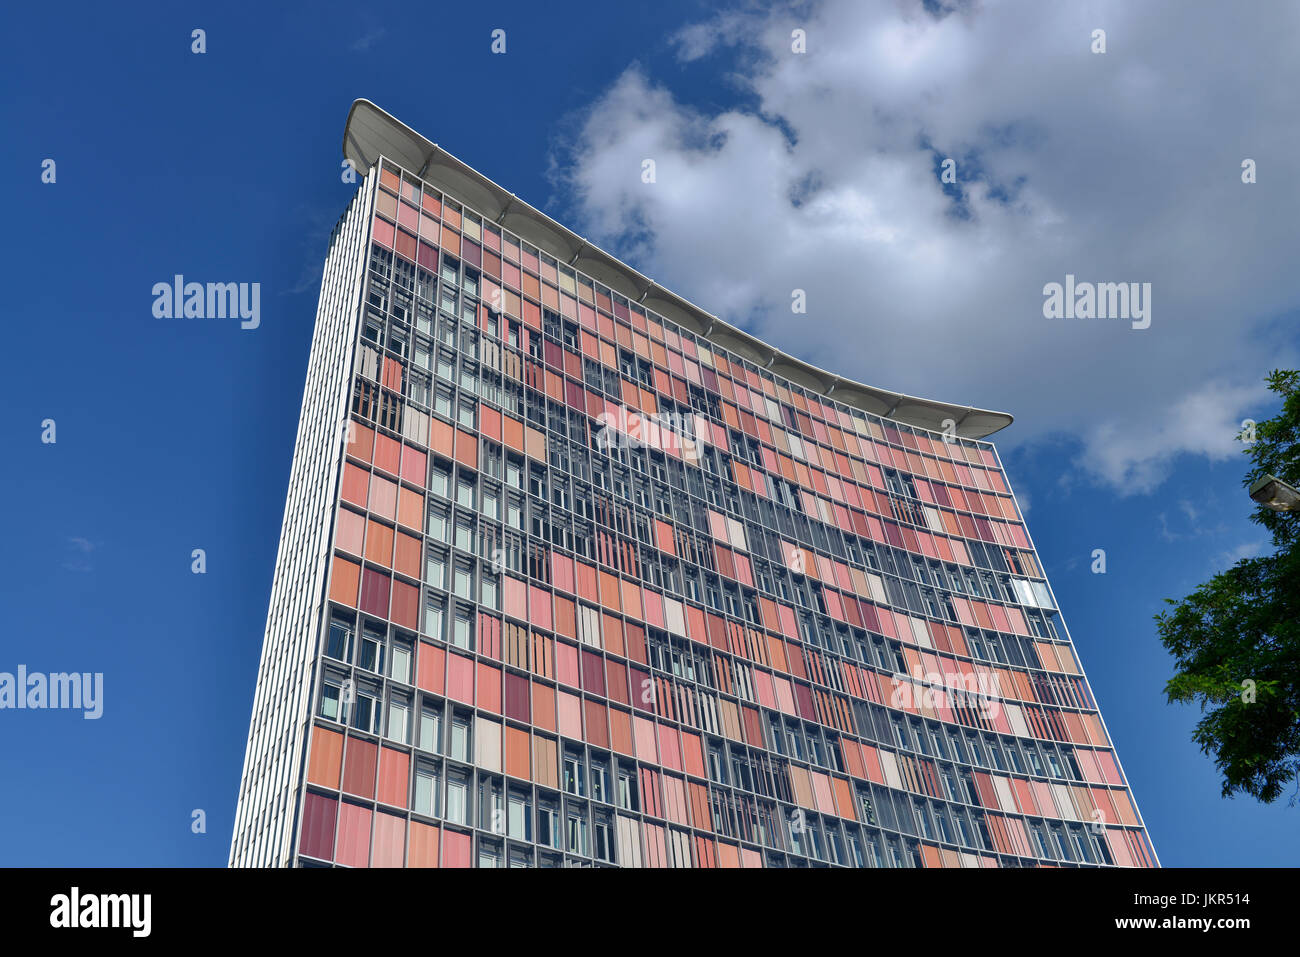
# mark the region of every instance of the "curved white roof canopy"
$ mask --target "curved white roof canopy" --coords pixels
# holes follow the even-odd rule
[[[940,433],[945,419],[955,420],[957,435],[980,440],[1012,423],[1011,414],[915,397],[867,385],[830,373],[787,354],[711,314],[651,280],[526,203],[366,99],[357,99],[350,108],[343,140],[343,154],[362,172],[383,156],[453,196],[487,218],[559,260],[696,335],[797,384],[864,412]]]

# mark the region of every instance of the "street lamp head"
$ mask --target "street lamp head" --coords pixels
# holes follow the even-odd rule
[[[1266,474],[1252,484],[1249,490],[1250,497],[1256,502],[1275,511],[1283,512],[1300,510],[1300,491],[1284,481],[1270,474]]]

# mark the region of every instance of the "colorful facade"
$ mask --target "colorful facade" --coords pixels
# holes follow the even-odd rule
[[[1156,866],[1156,857],[993,446],[982,439],[1010,417],[884,392],[798,363],[667,292],[532,209],[372,105],[359,100],[349,119],[344,152],[365,175],[327,259],[231,854],[232,866]]]

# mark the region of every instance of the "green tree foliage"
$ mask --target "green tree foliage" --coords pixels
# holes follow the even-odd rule
[[[1269,804],[1278,798],[1300,774],[1300,512],[1277,512],[1259,505],[1251,519],[1270,531],[1276,551],[1273,555],[1242,560],[1180,600],[1165,599],[1174,609],[1155,616],[1161,641],[1176,659],[1177,672],[1165,688],[1170,703],[1200,702],[1203,714],[1192,736],[1205,754],[1212,756],[1222,776],[1223,797],[1244,793]],[[1245,448],[1253,466],[1243,482],[1247,488],[1255,479],[1270,473],[1300,488],[1300,371],[1273,371],[1268,378],[1269,388],[1283,399],[1279,415],[1256,426],[1256,440]]]

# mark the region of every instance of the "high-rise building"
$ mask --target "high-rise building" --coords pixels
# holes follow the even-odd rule
[[[330,241],[308,371],[230,856],[233,866],[984,866],[1041,864],[1155,866],[1157,859],[989,435],[1012,421],[1008,415],[891,393],[813,367],[708,314],[564,228],[364,99],[349,114],[343,152],[364,178]]]

